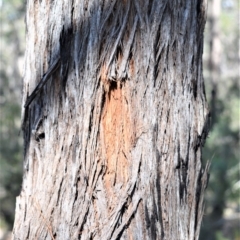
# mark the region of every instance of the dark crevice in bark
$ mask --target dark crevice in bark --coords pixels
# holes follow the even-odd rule
[[[32,121],[34,114],[32,110],[31,112],[28,106],[25,110],[23,125],[21,126],[23,126],[22,131],[23,129],[24,141],[24,154],[25,160],[26,158],[30,144],[31,140],[31,135],[33,127],[33,122],[34,121],[30,122],[30,118]]]
[[[36,136],[36,141],[39,142],[41,142],[39,141],[45,138],[45,133],[43,132],[39,134]]]
[[[100,128],[101,120],[103,115],[106,102],[106,91],[105,93],[104,89],[99,90],[102,92],[101,95],[100,110],[99,121],[98,123]],[[98,137],[99,139],[99,134]]]
[[[147,14],[148,18],[150,18],[152,10],[153,3],[154,1],[153,0],[149,0],[148,3],[147,10]]]
[[[26,218],[27,208],[27,204],[25,204],[24,209],[24,217],[23,219],[25,222]]]
[[[80,226],[78,230],[78,239],[81,239],[81,233],[83,230],[85,224],[87,220],[87,218],[89,211],[89,202],[87,208],[88,209],[83,209],[84,211],[84,215],[80,217],[82,217],[82,223],[81,221]]]
[[[198,87],[197,80],[196,79],[192,79],[192,85],[194,100],[198,99],[197,98],[197,97],[198,91],[197,93]]]
[[[169,122],[170,112],[171,109],[169,109],[168,108],[167,113],[166,119],[167,117],[166,122],[168,123]]]
[[[188,164],[182,159],[180,159],[180,173],[181,177],[180,182],[180,200],[182,203],[184,199],[185,201],[186,200],[187,194],[187,178],[188,168]],[[185,196],[185,198],[185,199],[182,198]],[[185,194],[184,196],[184,192]]]
[[[76,27],[76,22],[74,20],[74,9],[75,11],[74,4],[74,0],[72,0],[71,5],[72,6],[71,11],[71,25],[73,28],[75,30],[77,26]]]
[[[134,219],[135,214],[137,210],[137,207],[136,209],[132,215],[128,220],[127,222],[121,230],[122,231],[119,231],[117,235],[114,239],[115,240],[120,240],[122,236],[122,235],[124,232],[124,230],[128,229],[128,228],[131,223],[132,219]],[[140,202],[139,200],[138,204],[138,206]]]
[[[161,192],[161,185],[160,181],[161,181],[160,177],[160,173],[158,173],[156,179],[157,198],[158,200],[158,218],[160,223],[161,229],[161,239],[164,239],[164,234],[165,236],[164,232],[163,221],[162,209]],[[156,153],[157,155],[157,164],[159,168],[160,165],[160,159],[161,157],[159,152],[158,149]]]
[[[160,40],[159,42],[159,40],[161,36],[161,26],[160,24],[157,30],[156,36],[154,44],[155,49],[154,54],[155,54],[154,59],[155,59],[154,68],[154,77],[153,81],[154,81],[153,86],[155,89],[156,82],[158,78],[159,68],[161,57],[161,55],[162,49],[160,53],[158,53],[159,49]]]
[[[117,82],[115,81],[110,81],[109,79],[109,84],[108,99],[110,100],[112,96],[112,94],[111,96],[112,91],[116,90],[118,86],[117,87]]]
[[[187,194],[187,178],[188,168],[188,164],[185,160],[181,158],[180,151],[180,143],[178,139],[178,162],[176,168],[177,170],[178,168],[179,184],[179,191],[180,201],[181,203],[185,202],[182,200],[186,200]],[[185,196],[185,199],[182,198]]]
[[[156,220],[154,215],[154,211],[148,210],[147,205],[145,205],[145,219],[147,230],[148,230],[150,234],[149,233],[150,238],[155,240],[156,238],[156,228],[155,224]],[[154,198],[154,194],[152,197]]]
[[[178,140],[177,149],[177,156],[178,160],[177,158],[177,163],[175,167],[176,169],[180,169],[181,165],[180,152],[180,141],[178,138],[177,142]]]
[[[151,239],[156,240],[157,238],[157,230],[156,232],[157,229],[156,224],[156,220],[153,214],[151,217],[151,221],[152,223],[150,228],[151,232],[150,237],[151,235]]]
[[[56,206],[58,206],[60,197],[61,190],[63,181],[63,179],[62,179],[59,186],[57,197]]]
[[[60,48],[61,66],[61,90],[63,91],[65,98],[66,96],[66,83],[67,83],[69,67],[71,59],[72,47],[72,39],[74,39],[73,31],[73,27],[71,25],[66,29],[63,27],[60,35]]]
[[[209,111],[207,115],[206,114],[206,119],[204,120],[204,124],[201,135],[201,146],[204,147],[205,142],[208,136],[211,123],[211,115]]]
[[[210,122],[210,114],[209,112],[206,116],[206,117],[203,128],[201,134],[202,135],[198,135],[197,133],[197,136],[194,142],[194,150],[197,151],[199,147],[203,147],[204,145],[209,132]]]
[[[158,208],[156,204],[155,196],[157,195],[155,189],[154,191],[154,187],[152,191],[153,193],[153,209],[152,218],[152,222],[154,226],[151,226],[151,230],[153,238],[154,239],[156,239],[157,235],[157,231],[158,229],[156,225],[158,221],[159,222],[160,219],[159,218],[160,216],[159,215]]]
[[[189,127],[188,137],[187,148],[187,153],[185,161],[185,163],[188,167],[189,161],[190,149],[191,137],[191,133],[190,135],[191,131],[191,127]]]
[[[74,205],[78,197],[78,187],[76,187],[75,197],[74,200],[73,205]]]
[[[27,232],[26,239],[29,239],[30,231],[30,223],[29,223]]]
[[[199,204],[201,196],[201,192],[203,187],[202,179],[203,173],[202,171],[204,170],[200,170],[198,174],[197,185],[195,196],[196,196],[196,201],[195,216],[195,220],[194,229],[196,230],[198,226],[198,216],[199,218],[198,214],[200,213]]]
[[[51,211],[50,216],[54,216],[53,215],[55,209],[54,207]]]
[[[145,203],[145,209],[144,210],[145,216],[145,220],[147,229],[149,229],[149,228],[151,225],[151,223],[148,211],[147,205]]]
[[[194,149],[195,153],[196,153],[201,145],[201,136],[197,134],[196,135],[194,142]]]
[[[116,51],[116,55],[115,53],[116,59],[117,59],[121,57],[122,57],[123,53],[122,48],[120,45],[118,45]]]
[[[168,70],[169,72],[169,45],[168,43],[166,48],[165,52],[166,50],[165,56],[165,60],[167,64],[166,65],[166,70],[164,71]]]
[[[79,223],[78,219],[79,221],[78,217],[74,225],[74,226],[78,226],[79,224]]]
[[[90,139],[92,131],[93,124],[94,112],[94,107],[95,109],[94,104],[92,104],[90,115],[89,121],[88,134],[88,139]]]

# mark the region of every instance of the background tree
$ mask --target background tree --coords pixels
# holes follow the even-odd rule
[[[206,28],[205,57],[205,79],[208,99],[210,100],[212,119],[212,125],[210,134],[203,152],[204,154],[204,159],[212,159],[211,170],[211,174],[206,196],[206,215],[203,220],[202,232],[200,239],[218,240],[227,239],[239,239],[240,235],[239,226],[239,203],[240,190],[239,179],[239,123],[240,123],[239,114],[239,61],[238,31],[239,31],[238,21],[239,7],[239,1],[227,0],[222,1],[216,0],[210,0],[209,5],[208,20]]]

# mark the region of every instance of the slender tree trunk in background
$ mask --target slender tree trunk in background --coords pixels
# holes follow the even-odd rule
[[[212,126],[216,121],[216,105],[218,89],[218,84],[220,80],[220,73],[221,51],[220,29],[219,22],[220,24],[221,2],[220,0],[219,0],[213,0],[209,1],[209,31],[210,37],[209,48],[210,46],[209,53],[210,53],[209,58],[209,62],[208,66],[210,75],[211,86],[212,90],[211,95],[211,118]]]
[[[217,0],[210,0],[209,3],[209,33],[210,37],[209,47],[209,60],[208,69],[210,74],[211,90],[211,125],[213,126],[219,121],[219,117],[217,113],[219,113],[219,98],[218,89],[221,82],[221,72],[222,50],[220,26],[221,1]],[[228,182],[229,180],[227,176],[228,168],[226,164],[221,163],[221,161],[224,161],[228,158],[225,155],[222,159],[218,159],[218,164],[226,167],[219,167],[215,174],[217,174],[217,179],[221,179],[221,184],[215,191],[215,195],[211,205],[212,209],[211,213],[209,213],[209,219],[208,226],[212,233],[208,234],[209,239],[215,239],[214,233],[221,230],[223,226],[223,223],[220,223],[223,216],[223,211],[226,204],[226,198],[222,197],[226,194],[226,192],[229,187]],[[217,224],[215,223],[220,222]],[[213,234],[213,236],[210,235]]]
[[[23,108],[23,126],[25,145],[25,172],[21,194],[17,200],[15,221],[13,234],[15,239],[176,239],[198,239],[203,211],[203,195],[207,182],[207,171],[203,170],[201,162],[201,151],[208,129],[208,117],[202,73],[203,30],[205,23],[206,2],[194,0],[176,1],[143,0],[127,1],[105,0],[63,1],[28,1],[27,10],[27,35],[26,68],[24,82],[23,103],[52,64],[57,62],[50,79],[28,107]],[[56,60],[60,55],[60,64]]]

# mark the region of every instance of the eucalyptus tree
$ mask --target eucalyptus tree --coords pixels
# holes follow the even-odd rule
[[[25,146],[25,171],[21,193],[17,200],[15,225],[13,234],[16,239],[198,239],[203,211],[203,195],[207,182],[207,171],[203,167],[201,161],[201,151],[208,129],[208,112],[204,90],[202,67],[203,33],[206,15],[206,2],[200,0],[170,1],[148,0],[131,1],[101,0],[63,1],[28,1],[26,18],[27,30],[27,42],[22,110],[22,124]]]

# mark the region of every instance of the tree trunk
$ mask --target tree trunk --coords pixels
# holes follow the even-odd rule
[[[202,73],[203,30],[205,23],[206,2],[200,0],[170,1],[148,0],[121,1],[111,0],[46,1],[27,1],[27,39],[26,62],[23,95],[23,127],[25,146],[25,172],[21,195],[17,198],[16,215],[13,234],[15,239],[146,239],[198,239],[203,211],[203,193],[207,183],[207,170],[203,170],[201,163],[201,151],[208,129],[208,117]],[[42,83],[34,90],[41,78],[46,84]]]
[[[220,35],[220,22],[221,6],[221,2],[218,0],[212,0],[210,1],[209,2],[209,20],[208,18],[209,26],[209,63],[208,61],[209,76],[211,84],[211,90],[212,88],[211,95],[211,124],[212,126],[216,123],[217,119],[216,107],[217,103],[216,104],[218,97],[218,87],[221,75],[221,61],[222,57],[221,55],[222,49]]]

